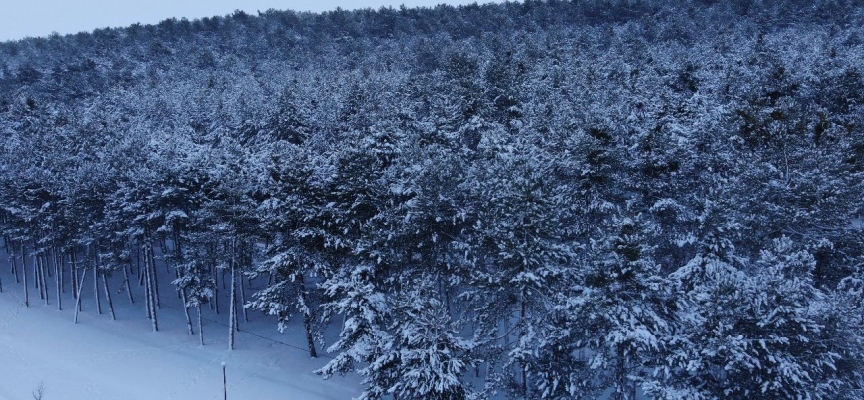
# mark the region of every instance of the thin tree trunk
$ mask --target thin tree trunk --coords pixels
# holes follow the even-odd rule
[[[314,358],[318,357],[314,341],[314,336],[312,332],[312,319],[311,308],[308,302],[308,300],[304,278],[302,274],[301,274],[298,279],[297,283],[299,287],[299,291],[304,307],[304,327],[310,353],[310,357]]]
[[[183,288],[179,291],[182,299],[184,312],[188,327],[188,331],[190,335],[194,335],[193,325],[190,316],[186,298],[186,290],[187,289]]]
[[[109,311],[112,320],[116,320],[116,317],[110,292],[107,280],[107,274],[103,273],[102,276],[103,287],[105,292],[107,303],[108,303]]]
[[[7,255],[10,265],[10,273],[16,274],[15,273],[15,268],[14,257],[13,253],[10,253],[9,248],[9,240],[7,236],[3,236],[4,248],[5,251]],[[0,292],[2,292],[2,282],[0,282]],[[17,273],[16,275],[16,284],[17,282]]]
[[[85,268],[81,276],[81,280],[78,286],[78,292],[76,296],[76,304],[73,323],[78,323],[78,315],[81,309],[81,289],[83,288],[83,284],[86,274],[87,269]]]
[[[145,256],[144,265],[144,270],[140,275],[144,280],[145,302],[146,316],[148,320],[152,318],[151,305],[153,298],[151,292],[150,282],[149,277],[149,263]]]
[[[160,253],[164,256],[169,253],[168,252],[166,239],[167,238],[163,237],[160,240]],[[168,263],[167,262],[165,263],[166,269],[166,273],[170,273],[171,269]]]
[[[200,345],[204,345],[203,327],[201,309],[200,304],[195,308],[197,308],[197,312],[198,328],[199,333]]]
[[[59,270],[59,275],[60,289],[61,293],[65,293],[65,256],[64,258],[65,251],[61,251],[57,256],[57,262]]]
[[[241,330],[239,327],[239,314],[236,308],[239,304],[238,305],[236,294],[236,290],[235,293],[235,298],[234,305],[235,303],[234,309],[233,320],[234,322],[235,332],[239,332]]]
[[[56,249],[53,253],[53,261],[55,272],[55,276],[56,290],[58,310],[62,310],[62,277],[61,273],[62,269],[62,265],[57,262],[57,254]]]
[[[236,324],[236,303],[235,266],[234,251],[235,253],[234,239],[232,239],[231,252],[231,263],[230,267],[231,273],[231,286],[229,312],[229,339],[228,350],[234,350]],[[223,277],[223,283],[224,281],[224,275]]]
[[[78,287],[78,279],[77,258],[75,248],[73,245],[70,252],[70,256],[72,284],[73,295],[76,300],[78,299],[78,295],[80,291]]]
[[[29,288],[27,280],[27,271],[26,262],[25,247],[23,243],[21,245],[22,271],[23,280],[24,288],[24,292],[25,306],[29,308]]]
[[[306,332],[307,343],[309,348],[310,353],[310,357],[315,358],[319,357],[318,356],[314,342],[314,338],[311,327],[312,317],[311,313],[307,312],[304,312],[304,328]]]
[[[123,268],[124,276],[124,282],[126,291],[131,304],[134,304],[134,300],[131,289],[129,274],[131,267],[126,265],[125,264]]]
[[[40,290],[40,299],[44,299],[44,268],[43,270],[44,263],[44,259],[42,255],[36,253],[34,256],[34,265],[36,270],[35,276],[37,277],[36,287]]]
[[[34,254],[33,260],[34,264],[34,288],[39,290],[39,294],[40,300],[44,299],[42,288],[42,280],[40,272],[41,270],[41,258],[37,255]]]
[[[36,261],[36,255],[34,254],[33,257],[32,262],[33,260],[33,288],[35,289],[39,289],[40,280],[38,274],[38,265]],[[34,253],[35,253],[36,251],[35,244],[33,248]],[[41,295],[41,290],[40,292],[40,297]]]
[[[20,280],[17,265],[17,258],[14,254],[14,249],[13,252],[9,253],[9,256],[12,272],[15,278],[15,283],[20,283]]]
[[[155,265],[153,265],[153,259],[149,256],[146,253],[152,254],[152,244],[148,243],[145,249],[145,268],[147,277],[147,284],[149,296],[149,310],[154,332],[158,332],[158,323],[156,310],[157,308],[156,300],[157,296],[155,292],[155,273]]]
[[[10,240],[6,237],[4,237],[4,247],[9,259],[11,272],[15,277],[15,282],[19,284],[19,277],[17,269],[17,265],[16,258],[14,252],[14,243],[10,251]]]
[[[214,283],[213,290],[214,294],[212,303],[215,308],[215,312],[218,316],[219,312],[219,308],[219,270],[215,265],[211,267],[213,271]]]
[[[94,271],[94,284],[93,288],[94,290],[94,294],[97,310],[97,314],[101,315],[102,313],[101,301],[101,297],[99,293],[99,272],[97,263],[94,263],[93,267]],[[96,255],[97,259],[98,259],[98,254]]]
[[[182,263],[182,250],[180,241],[180,237],[179,228],[175,227],[173,235],[173,246],[174,258],[175,266],[174,264],[175,279],[180,279],[180,269],[178,268]],[[185,308],[187,308],[186,304],[185,293],[181,291],[178,291],[177,295],[183,302]],[[186,313],[188,313],[188,309],[186,309]],[[191,329],[191,323],[190,325],[190,331]],[[188,315],[187,316],[188,321]]]
[[[142,247],[141,249],[140,245],[136,251],[136,263],[138,279],[138,283],[139,287],[143,285],[144,283],[144,274],[141,273],[141,259]]]
[[[152,244],[148,245],[149,254],[150,270],[150,274],[152,289],[155,301],[155,306],[157,309],[161,309],[160,297],[158,285],[158,276],[156,270],[155,259],[155,255]]]
[[[247,309],[245,306],[246,304],[246,300],[244,287],[243,282],[243,274],[240,274],[240,306],[242,310],[244,319],[244,322],[249,322],[248,316]]]
[[[45,306],[49,305],[49,292],[47,282],[47,273],[49,270],[48,265],[48,257],[45,253],[39,257],[40,259],[41,288],[43,292]]]

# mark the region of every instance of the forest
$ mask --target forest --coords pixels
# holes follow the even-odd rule
[[[304,331],[310,355],[334,357],[317,372],[322,378],[355,372],[363,378],[362,399],[864,399],[864,3],[860,0],[527,0],[497,4],[303,13],[274,10],[129,27],[0,43],[0,225],[10,270],[25,288],[26,305],[59,298],[68,290],[79,299],[84,281],[102,291],[106,305],[131,285],[143,285],[145,296],[136,303],[159,331],[160,296],[182,296],[189,333],[201,334],[195,318],[220,295],[225,322],[236,326],[240,312],[274,315],[274,329]],[[163,263],[171,269],[172,286],[158,285]],[[206,345],[223,346],[221,333],[208,333]],[[256,290],[240,294],[245,282],[255,282]]]

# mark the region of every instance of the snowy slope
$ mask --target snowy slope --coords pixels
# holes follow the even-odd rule
[[[48,307],[39,299],[38,291],[30,290],[31,308],[23,307],[23,286],[15,283],[3,256],[0,270],[4,292],[0,294],[0,399],[33,399],[31,393],[43,381],[45,400],[222,399],[222,381],[221,362],[227,362],[228,399],[349,399],[360,394],[357,376],[336,377],[326,381],[310,372],[326,363],[327,358],[309,359],[300,332],[286,332],[285,336],[275,332],[275,323],[259,313],[250,313],[250,322],[244,324],[241,317],[241,330],[235,351],[227,351],[227,327],[221,324],[228,316],[205,310],[205,346],[199,346],[197,336],[188,336],[180,304],[169,285],[162,285],[163,309],[159,312],[161,332],[153,333],[142,304],[131,305],[124,292],[113,295],[118,321],[111,321],[103,302],[103,315],[96,315],[91,288],[85,285],[82,311],[77,325],[73,324],[73,303],[68,288],[64,298],[64,311],[58,311],[52,291]],[[112,284],[112,290],[121,286],[116,278]],[[47,285],[53,290],[53,281]]]

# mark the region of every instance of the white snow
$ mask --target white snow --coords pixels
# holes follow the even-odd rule
[[[64,311],[57,310],[52,278],[48,278],[51,305],[45,306],[34,289],[30,290],[31,307],[23,307],[23,285],[15,284],[4,256],[0,262],[0,274],[4,292],[0,294],[0,400],[29,400],[41,381],[44,388],[43,400],[85,400],[222,399],[222,365],[226,362],[228,399],[349,399],[360,394],[359,378],[353,375],[325,380],[311,372],[330,360],[325,356],[312,360],[306,350],[302,330],[295,325],[282,336],[276,330],[275,319],[250,311],[250,323],[240,322],[241,331],[234,351],[227,351],[228,328],[220,324],[227,321],[227,309],[218,315],[205,308],[205,346],[199,346],[197,336],[188,336],[185,320],[173,287],[166,283],[160,284],[163,306],[159,314],[160,332],[153,333],[142,303],[143,297],[135,281],[133,285],[137,303],[131,306],[125,293],[113,294],[118,321],[111,321],[103,297],[103,315],[96,315],[91,288],[85,281],[82,312],[78,324],[72,324],[73,304],[69,286],[64,297]],[[112,291],[122,286],[116,276],[112,283]],[[162,276],[170,275],[162,268]]]

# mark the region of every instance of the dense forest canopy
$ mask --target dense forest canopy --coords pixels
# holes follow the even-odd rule
[[[107,279],[135,256],[146,260],[147,312],[157,330],[158,284],[149,271],[158,259],[176,270],[175,286],[191,309],[214,297],[214,279],[262,279],[268,283],[243,306],[277,316],[279,329],[304,329],[312,356],[321,350],[325,326],[341,326],[339,337],[324,346],[334,359],[318,372],[325,376],[355,371],[365,377],[363,398],[444,399],[504,397],[542,399],[598,398],[634,399],[638,392],[655,399],[796,398],[864,398],[864,211],[864,4],[860,0],[760,1],[551,0],[422,9],[339,10],[318,14],[277,11],[189,20],[0,43],[0,224],[13,268],[68,268],[72,281],[89,269]]]

